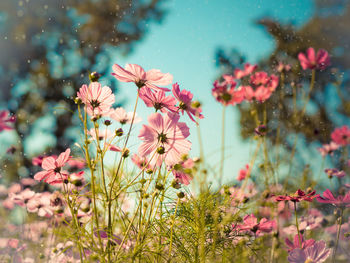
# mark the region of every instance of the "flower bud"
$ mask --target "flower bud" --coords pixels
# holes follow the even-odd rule
[[[120,128],[115,131],[116,136],[121,137],[123,134],[124,133],[122,128]]]
[[[157,148],[157,153],[160,154],[164,154],[165,152],[165,148],[162,146],[161,146]]]
[[[181,191],[182,192],[178,192],[177,195],[179,199],[181,199],[185,197],[185,193]]]
[[[106,120],[105,119],[104,124],[107,126],[111,125],[111,121],[110,120]]]
[[[91,82],[97,82],[101,76],[102,75],[98,73],[94,71],[95,72],[91,72],[89,75],[89,78]]]
[[[79,98],[77,96],[74,100],[75,103],[79,105],[82,104],[82,100]]]
[[[164,190],[164,185],[162,184],[157,183],[155,187],[156,189],[160,191]]]
[[[201,107],[201,103],[198,101],[193,101],[192,103],[192,107],[197,109]]]
[[[122,157],[125,158],[127,158],[128,157],[130,153],[129,149],[125,148],[126,149],[123,149],[122,153]]]
[[[171,185],[172,185],[173,188],[177,189],[181,188],[181,185],[177,180],[173,180]]]

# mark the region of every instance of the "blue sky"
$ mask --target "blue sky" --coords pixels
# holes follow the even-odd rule
[[[212,98],[211,93],[212,84],[220,72],[215,66],[215,52],[218,47],[240,50],[247,58],[249,62],[253,63],[270,54],[274,47],[274,42],[263,29],[253,22],[265,15],[276,19],[283,23],[291,22],[299,27],[312,16],[314,7],[312,0],[295,1],[277,0],[247,0],[243,1],[233,0],[199,1],[192,0],[182,1],[178,0],[164,2],[164,9],[168,12],[162,24],[155,24],[145,25],[150,28],[144,40],[137,44],[133,53],[125,56],[115,52],[111,53],[114,62],[123,65],[127,63],[139,64],[147,70],[154,68],[173,74],[175,82],[179,83],[181,89],[190,90],[203,105],[203,113],[205,117],[200,124],[206,157],[210,164],[214,166],[218,163],[220,154],[221,115],[222,107]],[[243,167],[250,159],[252,150],[249,142],[242,142],[240,136],[239,117],[235,108],[231,107],[227,110],[226,119],[226,150],[225,180],[231,180],[236,177],[239,169]],[[119,92],[116,97],[117,102],[127,101],[125,108],[131,112],[136,96],[136,89],[132,84],[120,83]],[[192,134],[190,139],[193,143],[192,157],[199,154],[195,126],[186,116],[182,119],[187,122],[191,129]],[[33,134],[40,134],[41,146],[51,142],[52,138],[44,134],[51,128],[38,125],[42,128]],[[149,113],[154,112],[139,101],[138,112],[145,122]],[[130,143],[132,151],[136,151],[139,142],[136,137],[141,124],[137,124]],[[33,149],[39,145],[36,135],[27,143],[26,148]],[[49,115],[39,120],[43,123],[50,123]],[[1,139],[10,141],[10,134],[2,134]],[[7,147],[1,147],[0,152],[4,152]],[[37,149],[39,154],[41,149]]]
[[[254,21],[264,16],[274,17],[283,23],[291,22],[299,27],[313,15],[313,1],[307,1],[263,0],[257,1],[250,0],[244,1],[227,0],[209,1],[189,1],[168,1],[165,7],[169,11],[162,24],[150,26],[150,30],[143,42],[139,43],[132,54],[125,57],[117,54],[113,62],[120,64],[131,63],[139,64],[146,69],[158,68],[165,72],[170,72],[174,77],[174,81],[179,83],[180,87],[191,91],[196,99],[203,103],[203,113],[205,117],[200,124],[207,158],[213,166],[218,163],[221,137],[221,114],[222,108],[211,96],[212,83],[220,72],[215,66],[215,52],[218,47],[239,49],[246,57],[249,62],[256,62],[260,59],[270,54],[274,47],[274,42],[262,28],[255,25]],[[239,117],[235,108],[229,108],[226,115],[226,150],[225,180],[231,180],[236,177],[238,170],[244,166],[249,161],[251,148],[248,142],[242,142],[239,133]],[[121,96],[120,100],[127,98],[128,104],[124,107],[131,111],[136,97],[136,91],[132,84],[121,83],[119,96]],[[185,119],[191,129],[191,140],[193,144],[193,155],[198,154],[198,148],[195,125]],[[138,112],[145,122],[147,115],[153,111],[145,107],[141,101],[138,108]],[[137,143],[136,139],[131,142]]]

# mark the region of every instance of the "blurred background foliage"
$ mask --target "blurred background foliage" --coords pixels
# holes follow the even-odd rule
[[[349,123],[350,109],[349,87],[350,51],[350,5],[348,0],[315,0],[315,14],[306,24],[298,28],[290,24],[282,24],[268,17],[262,18],[256,21],[257,26],[261,27],[275,40],[275,48],[272,53],[258,63],[259,69],[280,76],[280,86],[265,103],[246,103],[239,105],[241,136],[245,139],[255,136],[254,130],[257,126],[253,115],[257,113],[262,124],[264,108],[267,110],[267,137],[271,147],[284,149],[284,160],[287,165],[292,161],[290,153],[294,151],[296,168],[294,172],[307,169],[313,158],[315,147],[308,147],[331,142],[330,135],[334,128]],[[297,58],[299,52],[305,52],[308,47],[314,47],[316,51],[321,48],[327,50],[331,56],[331,66],[325,70],[316,72],[316,82],[304,115],[302,114],[304,103],[309,89],[311,77],[311,70],[303,71]],[[230,50],[219,48],[216,53],[217,66],[222,69],[222,73],[231,74],[236,67],[242,67],[246,60],[239,50]],[[290,71],[280,74],[276,69],[280,62],[294,66]],[[296,112],[293,100],[293,96],[296,96]],[[340,158],[343,167],[345,170],[345,161]],[[332,158],[332,162],[340,159]],[[321,167],[320,162],[316,167]]]
[[[6,172],[13,180],[18,176],[27,176],[31,170],[24,169],[31,167],[31,159],[34,154],[31,145],[27,142],[34,136],[39,136],[35,144],[41,144],[45,153],[59,153],[73,143],[76,136],[74,129],[78,122],[74,114],[75,108],[73,100],[77,90],[82,84],[88,82],[89,71],[97,71],[105,76],[108,86],[113,81],[109,74],[112,57],[109,52],[117,49],[124,53],[130,52],[135,44],[146,34],[152,23],[161,22],[165,12],[161,5],[162,0],[64,0],[60,1],[54,0],[0,0],[0,49],[0,74],[1,82],[0,103],[5,105],[18,119],[15,129],[18,137],[18,144],[14,153],[1,160],[1,167],[6,167]],[[112,87],[117,87],[114,82]]]

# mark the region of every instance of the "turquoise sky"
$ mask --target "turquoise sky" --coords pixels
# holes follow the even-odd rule
[[[221,135],[221,114],[222,108],[211,96],[212,83],[220,72],[215,66],[215,52],[218,47],[239,49],[250,62],[256,62],[260,59],[270,54],[274,47],[274,42],[262,28],[256,25],[254,21],[264,16],[274,17],[283,23],[291,22],[299,27],[313,15],[313,1],[268,0],[252,1],[223,0],[199,1],[190,0],[186,1],[169,1],[165,6],[169,13],[162,24],[150,26],[150,31],[143,42],[139,43],[132,54],[126,57],[116,55],[114,62],[119,64],[132,63],[138,64],[147,69],[156,68],[174,75],[174,81],[179,83],[180,87],[191,91],[197,99],[203,103],[203,113],[205,117],[200,124],[207,158],[213,166],[218,165]],[[243,167],[250,160],[250,144],[242,142],[239,133],[239,121],[237,111],[232,107],[227,111],[226,120],[226,150],[225,180],[231,180],[236,177],[239,169]],[[131,111],[136,97],[136,91],[132,84],[120,83],[120,100],[126,98],[129,103],[124,107]],[[190,139],[193,143],[193,155],[198,154],[196,127],[185,116],[184,120],[190,125],[192,135]],[[137,111],[146,122],[147,115],[153,111],[144,107],[142,100]],[[135,137],[132,144],[138,144]],[[138,131],[136,129],[134,134],[136,136]],[[140,128],[140,123],[136,128]]]
[[[211,93],[212,84],[220,72],[215,66],[215,52],[218,47],[230,49],[234,48],[239,50],[246,56],[248,61],[253,63],[270,54],[274,47],[274,42],[263,29],[254,23],[257,19],[267,16],[274,18],[283,23],[291,22],[297,26],[303,25],[312,15],[314,7],[311,0],[298,1],[294,0],[247,0],[243,1],[233,0],[212,0],[208,1],[190,0],[182,1],[165,1],[164,8],[168,12],[162,24],[145,25],[150,28],[144,40],[137,44],[133,53],[127,56],[113,52],[114,62],[123,65],[130,63],[139,64],[147,70],[154,68],[173,74],[174,82],[178,82],[180,87],[191,91],[197,100],[202,101],[204,118],[200,124],[205,150],[206,158],[214,168],[218,164],[221,138],[221,115],[222,107],[212,98]],[[239,117],[235,108],[231,107],[227,110],[226,119],[226,150],[225,180],[235,179],[239,169],[245,166],[251,156],[250,142],[242,142],[239,133]],[[33,133],[32,139],[27,141],[25,147],[32,150],[37,149],[37,154],[41,152],[37,145],[44,147],[54,139],[46,133],[53,127],[46,127],[50,122],[51,113],[45,117],[38,120],[41,124],[39,129]],[[132,84],[120,83],[116,102],[128,101],[124,108],[131,111],[136,97],[136,89]],[[190,139],[193,143],[192,157],[198,155],[198,146],[195,125],[185,116],[181,119],[187,122],[191,129],[191,135]],[[140,101],[137,111],[146,124],[147,115],[153,111]],[[1,156],[6,151],[7,147],[17,142],[11,140],[11,133],[2,133],[0,139],[10,144],[0,148]],[[136,152],[138,143],[137,135],[141,124],[137,124],[135,128],[130,144],[131,151]],[[38,144],[37,134],[42,142]]]

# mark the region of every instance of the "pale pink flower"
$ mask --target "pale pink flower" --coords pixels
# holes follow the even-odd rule
[[[108,114],[112,105],[115,101],[115,97],[110,88],[106,86],[102,87],[101,83],[93,82],[88,85],[90,86],[84,85],[78,90],[77,97],[81,99],[81,101],[85,104],[87,109],[87,113],[91,116],[104,116]]]
[[[243,219],[243,224],[234,224],[233,227],[234,230],[243,231],[250,231],[254,233],[258,236],[262,234],[263,233],[270,233],[275,227],[276,229],[276,223],[274,220],[270,221],[268,219],[264,218],[262,218],[259,223],[258,220],[253,214],[249,214],[251,215],[246,215]]]
[[[63,170],[62,169],[68,161],[70,153],[70,149],[68,148],[67,150],[59,155],[57,159],[51,156],[49,157],[44,158],[43,162],[42,163],[42,167],[44,171],[39,172],[34,175],[34,179],[40,181],[44,181],[49,184],[57,184],[62,183],[65,178],[66,180],[68,176],[68,172]]]
[[[326,174],[327,174],[329,178],[333,178],[331,177],[335,176],[339,178],[345,177],[346,175],[346,174],[343,170],[339,170],[335,168],[328,168],[324,170]]]
[[[42,164],[42,162],[45,156],[39,155],[41,156],[33,157],[32,160],[32,164],[36,166],[41,166]]]
[[[9,111],[5,110],[1,111],[0,112],[0,132],[7,130],[11,130],[14,128],[8,124],[15,123],[16,119],[15,117],[10,115]]]
[[[99,129],[97,130],[98,136],[99,141],[100,141],[111,138],[113,135],[113,133],[107,128],[103,128],[105,129]],[[91,128],[88,132],[89,135],[96,141],[97,141],[97,137],[96,130],[95,128]]]
[[[180,116],[177,114],[173,114],[169,112],[163,116],[159,113],[151,114],[148,118],[149,125],[143,125],[138,136],[143,142],[138,149],[140,156],[144,157],[155,154],[151,161],[153,165],[158,158],[157,164],[160,164],[163,160],[168,165],[173,165],[179,162],[183,154],[187,154],[191,147],[191,143],[186,138],[190,135],[188,126],[184,123],[179,121]]]
[[[32,213],[36,213],[41,217],[51,217],[53,214],[53,210],[51,206],[51,196],[52,194],[48,192],[43,192],[45,193],[37,193],[34,198],[30,199],[27,204],[27,211]]]
[[[291,70],[291,65],[289,64],[284,64],[283,62],[279,62],[279,63],[276,68],[277,71],[279,72],[283,72],[283,71],[287,72]]]
[[[344,125],[344,126],[337,128],[332,132],[331,137],[334,142],[339,145],[345,146],[350,144],[350,129],[349,127]]]
[[[177,102],[175,98],[170,95],[168,96],[167,97],[164,91],[154,91],[154,92],[150,89],[146,87],[144,87],[140,89],[139,94],[140,98],[143,100],[147,107],[151,107],[155,108],[156,111],[160,110],[161,112],[166,113],[168,109],[170,112],[175,112],[179,109],[175,106]]]
[[[316,55],[315,56],[315,52],[314,48],[311,47],[307,49],[306,54],[302,53],[302,52],[298,54],[298,58],[302,67],[304,70],[309,69],[318,69],[323,70],[330,65],[330,57],[328,53],[328,52],[323,49],[319,49]]]
[[[140,169],[144,169],[147,170],[151,168],[149,164],[148,163],[148,159],[145,157],[141,157],[137,154],[133,154],[131,158],[132,162]]]
[[[75,168],[79,170],[84,169],[86,164],[85,160],[80,158],[74,158],[70,157],[68,161],[69,162],[67,162],[70,167],[71,168]]]
[[[168,91],[170,89],[158,87],[160,86],[164,86],[168,85],[172,82],[173,78],[172,74],[167,73],[165,74],[160,71],[156,69],[152,69],[146,72],[144,70],[142,67],[136,64],[126,64],[125,69],[117,64],[113,64],[113,69],[114,73],[111,74],[116,77],[119,81],[126,82],[134,82],[139,89],[145,86],[151,89],[158,90]]]
[[[300,237],[297,233],[294,237],[294,239],[292,243],[287,237],[285,240],[286,244],[288,247],[288,252],[292,251],[293,250],[298,248],[299,250],[300,248],[304,249],[311,246],[315,243],[315,240],[311,239],[307,240],[304,240],[304,238],[301,234]],[[301,244],[300,246],[300,242],[301,240]]]
[[[193,176],[191,170],[194,166],[194,162],[193,160],[189,158],[189,159],[180,162],[179,164],[175,165],[174,169],[172,169],[172,172],[177,182],[178,182],[185,185],[189,185],[193,178]]]
[[[179,103],[178,107],[180,111],[183,115],[185,111],[189,117],[192,121],[196,122],[195,118],[193,117],[197,117],[200,119],[204,118],[202,114],[201,113],[201,108],[196,108],[192,106],[192,103],[193,95],[191,92],[184,89],[181,92],[179,86],[176,82],[175,84],[173,84],[172,92],[175,98],[177,99]]]
[[[121,124],[131,124],[133,115],[133,112],[126,112],[124,108],[120,107],[113,109],[109,112],[109,117],[117,121]],[[142,119],[139,117],[138,116],[136,112],[135,115],[133,123],[139,123]]]
[[[340,145],[336,144],[336,143],[332,141],[328,144],[324,144],[321,148],[318,148],[318,150],[320,153],[322,157],[324,157],[329,154],[330,155],[332,156],[335,150],[339,149]]]
[[[15,204],[19,205],[20,206],[24,207],[29,200],[34,197],[35,193],[28,188],[17,194],[10,193],[9,196]]]
[[[38,183],[33,179],[31,178],[22,178],[20,181],[23,186],[32,186]]]
[[[14,184],[13,184],[9,187],[8,192],[9,193],[18,193],[22,190],[22,186],[20,184],[16,183]]]
[[[245,169],[241,169],[239,172],[239,174],[237,178],[238,181],[242,181],[243,180],[248,176],[249,176],[249,166],[248,163],[245,167]]]
[[[326,248],[326,243],[323,241],[319,241],[310,246],[302,249],[300,248],[293,249],[289,254],[288,259],[290,263],[303,263],[307,262],[318,263],[324,262],[329,256],[331,252],[331,250]]]
[[[274,75],[273,74],[269,76],[266,72],[257,72],[250,76],[250,85],[244,87],[245,91],[245,98],[247,101],[251,101],[254,99],[258,101],[259,102],[263,102],[269,98],[275,90],[277,88],[279,81],[278,77]]]

